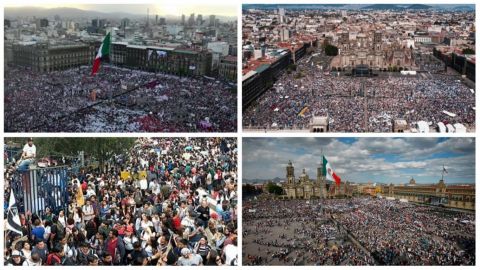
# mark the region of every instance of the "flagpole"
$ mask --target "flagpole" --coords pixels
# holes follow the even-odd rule
[[[444,181],[444,174],[445,170],[444,165],[443,163],[442,175],[442,179],[440,180]]]

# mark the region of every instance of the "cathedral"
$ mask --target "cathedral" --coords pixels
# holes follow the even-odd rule
[[[317,177],[316,181],[310,180],[304,169],[297,182],[295,178],[294,171],[294,167],[290,160],[286,168],[287,173],[286,176],[287,182],[283,184],[283,188],[285,192],[287,198],[299,199],[322,198],[327,198],[326,181],[323,171],[323,164],[320,164],[317,170]]]
[[[394,42],[390,44],[383,42],[383,36],[381,31],[373,31],[366,33],[361,33],[357,34],[355,39],[350,39],[350,32],[343,32],[339,34],[337,46],[339,50],[337,55],[332,62],[332,67],[341,68],[354,68],[360,66],[367,67],[373,70],[381,70],[395,67],[405,69],[410,69],[415,67],[415,63],[412,49],[402,45],[398,42]]]

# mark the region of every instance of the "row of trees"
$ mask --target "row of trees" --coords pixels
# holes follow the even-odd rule
[[[134,145],[135,138],[95,138],[75,137],[61,138],[46,137],[42,138],[34,138],[34,144],[37,149],[37,157],[52,156],[57,157],[64,156],[69,157],[77,156],[79,151],[84,151],[86,155],[96,160],[103,166],[112,156],[124,153]],[[27,138],[5,138],[5,142],[11,142],[19,144],[23,146],[26,142]]]

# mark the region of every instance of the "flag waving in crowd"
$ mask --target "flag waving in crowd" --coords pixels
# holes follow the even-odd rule
[[[7,223],[6,225],[8,229],[17,233],[18,233],[23,236],[23,234],[20,220],[17,208],[15,197],[13,191],[14,190],[11,190],[9,202],[8,212]]]
[[[100,64],[102,60],[106,60],[109,56],[111,40],[111,36],[109,32],[105,37],[98,51],[94,61],[91,76],[92,74],[92,76],[96,74],[100,66]]]
[[[323,155],[323,170],[327,180],[334,181],[335,181],[336,185],[340,185],[341,181],[341,179],[334,171],[331,165]]]

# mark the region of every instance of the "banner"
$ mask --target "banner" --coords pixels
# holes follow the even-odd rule
[[[150,60],[153,50],[148,50],[148,60]]]
[[[120,175],[120,178],[123,180],[128,180],[126,179],[131,178],[131,175],[129,171],[122,171]]]
[[[164,51],[157,50],[156,52],[159,57],[166,57],[167,55],[168,54]]]

